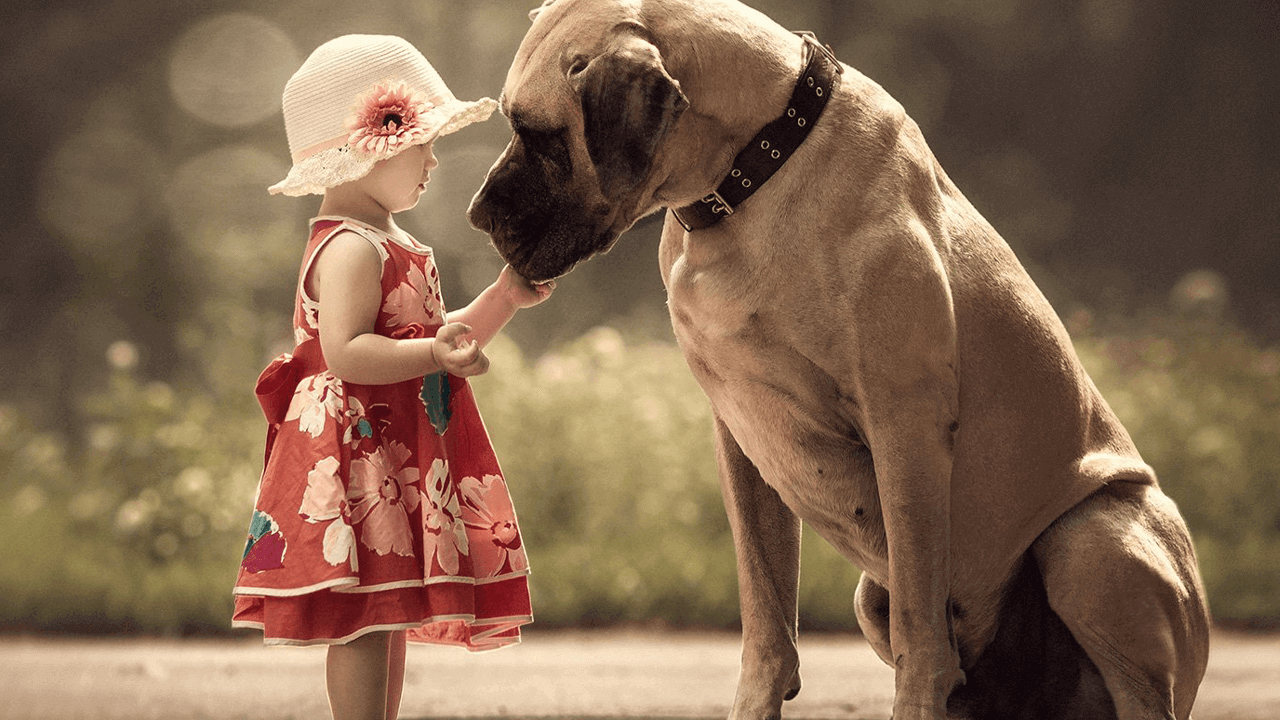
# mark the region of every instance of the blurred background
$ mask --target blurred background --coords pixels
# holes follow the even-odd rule
[[[251,392],[258,373],[273,356],[289,349],[294,282],[314,198],[270,197],[265,188],[285,175],[289,156],[278,103],[283,84],[314,46],[346,32],[398,33],[419,46],[463,99],[498,95],[534,0],[187,0],[6,0],[0,8],[6,38],[0,49],[0,113],[3,117],[0,244],[0,632],[228,634],[231,594],[260,465],[264,424]],[[790,29],[813,29],[846,61],[882,84],[908,108],[953,179],[1012,245],[1069,326],[1083,360],[1192,526],[1215,616],[1224,625],[1280,627],[1280,82],[1280,6],[1273,0],[752,0]],[[715,477],[709,410],[672,340],[656,258],[658,221],[651,217],[627,234],[609,256],[584,265],[562,281],[553,301],[522,314],[491,350],[493,370],[474,384],[515,497],[532,563],[535,613],[546,626],[637,624],[730,628],[738,621],[733,551]],[[496,276],[501,261],[462,213],[510,133],[497,117],[439,142],[440,169],[405,227],[437,250],[447,303],[461,307]],[[852,629],[855,569],[805,533],[801,617],[806,629]]]

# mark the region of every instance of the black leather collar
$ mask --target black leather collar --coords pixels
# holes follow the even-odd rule
[[[822,45],[811,32],[798,32],[805,41],[805,66],[796,85],[786,111],[781,116],[764,126],[736,157],[729,173],[714,191],[699,201],[672,211],[688,232],[709,227],[731,214],[783,165],[803,142],[823,112],[830,97],[839,85],[843,69],[828,46]]]

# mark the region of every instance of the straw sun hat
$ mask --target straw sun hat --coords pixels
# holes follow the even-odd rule
[[[349,35],[334,39],[318,47],[286,84],[283,96],[283,112],[293,165],[286,178],[268,189],[273,194],[299,195],[324,193],[326,189],[364,177],[378,161],[394,156],[403,150],[456,131],[469,124],[487,119],[498,105],[490,97],[470,102],[458,101],[423,55],[408,42],[395,36]]]

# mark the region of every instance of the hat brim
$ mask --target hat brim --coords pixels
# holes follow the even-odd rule
[[[409,147],[430,142],[441,136],[450,134],[476,122],[486,121],[497,107],[497,103],[489,97],[474,101],[451,101],[431,109],[426,115],[424,124],[434,129],[418,142],[397,147],[394,152],[378,155],[353,150],[346,144],[321,151],[295,163],[284,180],[268,188],[270,193],[297,196],[312,194],[322,194],[329,188],[357,180],[368,174],[377,162],[395,156]]]

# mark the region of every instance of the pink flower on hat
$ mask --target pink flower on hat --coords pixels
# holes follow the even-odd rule
[[[355,112],[346,122],[346,127],[352,131],[348,138],[348,144],[353,149],[380,157],[389,157],[410,146],[421,143],[428,137],[429,129],[425,124],[425,116],[435,106],[404,82],[394,83],[381,83],[357,101]]]

